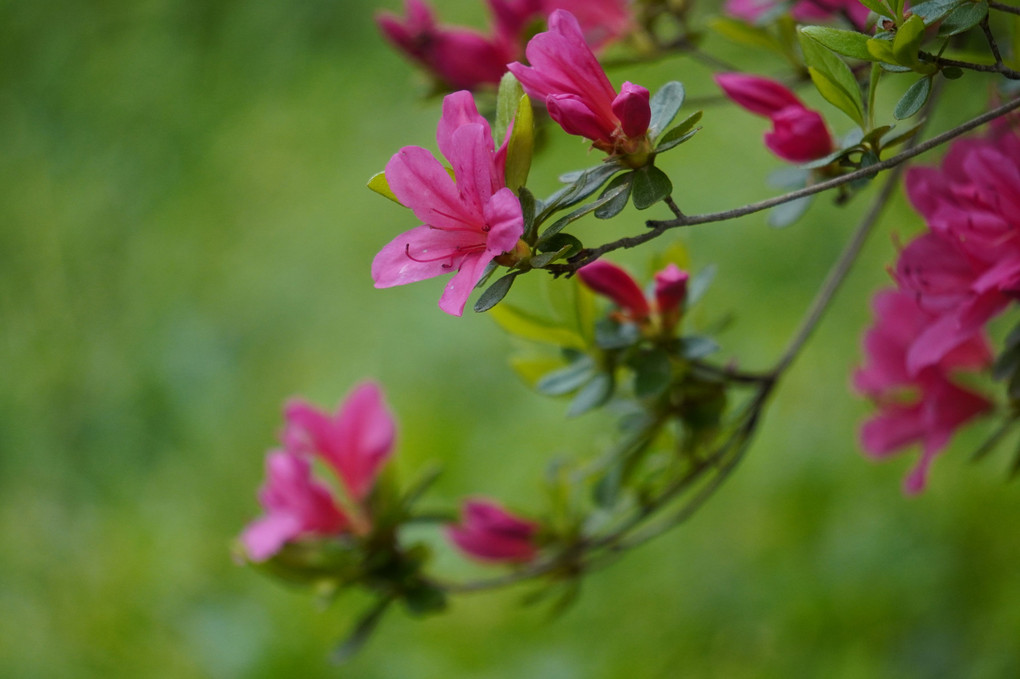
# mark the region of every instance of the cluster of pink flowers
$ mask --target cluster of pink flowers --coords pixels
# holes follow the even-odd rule
[[[798,163],[809,162],[826,156],[834,150],[833,140],[822,117],[818,112],[806,107],[794,93],[780,83],[767,78],[737,73],[726,73],[715,75],[716,82],[730,99],[749,112],[769,118],[774,128],[764,135],[764,144],[777,156],[788,161]]]
[[[603,260],[598,260],[580,268],[578,275],[582,282],[593,291],[610,299],[619,307],[619,319],[648,326],[657,318],[659,331],[667,335],[671,334],[681,317],[687,293],[688,273],[679,269],[675,264],[670,264],[654,276],[654,287],[650,296],[646,296],[636,281],[624,269]]]
[[[992,357],[984,332],[985,324],[1020,296],[1020,136],[1005,128],[986,138],[956,141],[939,168],[915,168],[907,175],[907,193],[913,205],[924,217],[930,230],[903,248],[894,272],[899,291],[880,293],[875,301],[877,322],[864,339],[870,364],[855,374],[856,387],[876,401],[880,410],[862,429],[862,443],[867,452],[881,457],[915,441],[922,444],[922,459],[905,483],[907,492],[917,492],[924,488],[927,469],[933,457],[944,448],[955,429],[992,407],[985,398],[953,383],[952,372],[987,367]],[[911,391],[906,401],[901,396],[905,390]]]
[[[809,23],[828,20],[836,16],[843,16],[857,28],[865,28],[870,10],[857,0],[795,0],[789,3],[782,0],[727,0],[724,8],[727,14],[744,20],[750,23],[756,23],[787,6],[794,19],[802,23]]]
[[[596,49],[630,32],[633,23],[628,0],[488,0],[493,22],[491,33],[486,34],[467,28],[442,26],[437,23],[430,7],[421,0],[405,0],[405,19],[386,11],[377,16],[378,25],[386,38],[410,58],[424,67],[448,89],[471,89],[498,83],[508,63],[520,59],[527,41],[537,23],[541,23],[554,11],[564,9],[573,13],[581,24],[587,43]]]

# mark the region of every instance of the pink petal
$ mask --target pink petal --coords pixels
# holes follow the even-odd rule
[[[439,307],[445,312],[458,317],[462,316],[468,299],[478,282],[482,277],[487,266],[496,255],[488,251],[480,251],[469,254],[465,257],[460,265],[459,270],[447,284],[439,301]]]
[[[469,91],[458,91],[444,97],[441,116],[437,128],[437,140],[439,149],[443,156],[452,161],[456,153],[453,143],[453,134],[463,125],[476,124],[480,125],[484,128],[486,140],[482,143],[492,152],[493,145],[488,121],[478,113],[475,100]]]
[[[777,81],[767,78],[739,73],[723,73],[713,76],[716,82],[729,98],[746,110],[759,115],[769,117],[788,107],[805,108],[794,93]]]
[[[394,155],[386,166],[385,175],[392,190],[402,204],[410,208],[424,224],[445,229],[460,229],[465,222],[478,222],[480,217],[461,201],[458,189],[446,170],[430,152],[420,147],[406,146]]]
[[[584,284],[597,293],[608,297],[615,302],[618,306],[627,311],[637,320],[645,318],[649,315],[650,311],[647,301],[641,289],[631,276],[621,268],[603,260],[597,260],[579,269],[578,274]]]
[[[815,111],[798,106],[789,106],[772,115],[773,130],[765,134],[765,145],[779,157],[792,162],[807,162],[821,158],[832,152],[833,143],[822,116]]]
[[[666,268],[655,274],[655,295],[658,311],[663,314],[671,312],[679,308],[683,303],[686,297],[689,274],[685,271],[680,270],[675,264],[669,264]]]
[[[376,383],[366,382],[357,386],[340,407],[335,425],[334,446],[328,453],[328,460],[334,464],[351,495],[357,501],[363,500],[369,493],[381,468],[391,455],[395,436],[395,423],[384,402],[381,390]]]
[[[619,118],[624,134],[631,138],[641,137],[647,132],[651,119],[650,102],[650,94],[647,89],[626,81],[622,86],[620,94],[613,100],[612,109],[617,118]]]
[[[484,209],[484,219],[489,230],[487,235],[486,244],[487,251],[497,256],[502,253],[511,251],[515,248],[524,231],[524,222],[522,209],[519,200],[512,190],[503,187],[491,196]]]
[[[384,288],[411,283],[450,273],[459,267],[464,256],[462,249],[466,247],[477,247],[485,243],[484,234],[480,231],[474,235],[464,232],[449,232],[423,225],[410,230],[396,237],[377,254],[372,263],[371,274],[376,288]]]
[[[575,94],[555,94],[547,97],[545,103],[550,116],[565,132],[595,141],[612,142],[612,135],[615,130],[615,124],[610,126],[607,120],[594,113],[586,102]]]

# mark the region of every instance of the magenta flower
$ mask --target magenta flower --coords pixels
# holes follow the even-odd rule
[[[774,128],[764,135],[764,143],[773,153],[785,160],[797,163],[808,162],[824,157],[833,151],[834,144],[823,118],[819,113],[804,106],[794,93],[777,81],[762,77],[736,73],[725,73],[714,76],[716,81],[730,99],[750,112],[770,119]]]
[[[814,23],[832,18],[841,14],[857,28],[865,28],[870,11],[857,0],[796,0],[791,7],[791,14],[800,23]],[[727,14],[751,23],[756,23],[765,16],[770,14],[777,8],[783,4],[783,0],[727,0],[724,9]]]
[[[448,539],[466,555],[483,561],[520,563],[530,561],[538,554],[535,539],[539,527],[537,523],[523,519],[508,512],[494,501],[480,499],[464,501],[461,523],[447,528],[446,533]]]
[[[904,491],[912,494],[923,491],[931,462],[945,447],[956,430],[977,416],[989,410],[992,404],[980,395],[957,386],[950,378],[951,372],[986,368],[992,357],[984,336],[973,336],[943,356],[938,364],[927,366],[919,372],[910,369],[907,359],[910,348],[934,318],[917,305],[913,294],[897,291],[882,291],[872,300],[876,321],[863,340],[868,363],[854,374],[854,386],[878,405],[879,411],[861,427],[861,445],[867,453],[878,458],[883,458],[911,444],[920,443],[922,450],[920,460],[904,481]]]
[[[443,292],[439,304],[443,311],[460,317],[472,291],[493,259],[515,248],[523,232],[523,214],[517,197],[505,185],[505,145],[496,151],[488,122],[478,113],[470,93],[463,91],[446,96],[437,131],[438,148],[453,167],[454,179],[428,149],[412,146],[404,147],[387,163],[385,175],[393,192],[424,224],[398,236],[377,254],[372,264],[372,276],[377,289],[410,283],[457,271]]]
[[[648,323],[654,315],[658,315],[660,328],[665,333],[670,333],[679,320],[687,292],[688,273],[671,264],[656,274],[653,294],[654,304],[650,302],[637,282],[622,268],[603,260],[597,260],[579,269],[578,275],[583,283],[593,291],[610,299],[620,308],[620,316],[624,319],[640,324]]]
[[[365,504],[381,469],[392,453],[395,425],[386,407],[379,386],[367,381],[355,388],[334,415],[320,411],[302,401],[292,401],[285,409],[286,424],[282,437],[283,449],[271,452],[267,458],[267,479],[258,496],[265,514],[250,524],[242,533],[241,541],[253,561],[263,561],[273,556],[288,542],[307,537],[322,537],[347,533],[365,534],[372,528]],[[346,498],[339,500],[328,486],[312,478],[311,462],[317,459],[335,473]]]
[[[650,149],[647,133],[651,117],[648,89],[626,82],[618,95],[585,40],[576,18],[566,10],[556,10],[549,18],[549,30],[533,37],[525,50],[531,67],[516,62],[507,66],[531,97],[545,103],[551,117],[568,133],[590,139],[595,147],[614,155],[646,154]]]
[[[376,20],[385,38],[412,60],[418,62],[450,89],[473,89],[486,84],[497,84],[506,70],[505,64],[516,56],[517,51],[504,40],[489,37],[470,29],[441,27],[436,23],[430,7],[421,0],[405,0],[406,20],[388,12],[379,13]]]

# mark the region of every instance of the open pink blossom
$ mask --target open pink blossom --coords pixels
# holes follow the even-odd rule
[[[512,62],[508,67],[532,98],[544,102],[551,117],[568,133],[590,139],[595,147],[612,154],[628,155],[650,150],[647,133],[651,117],[648,89],[626,82],[618,95],[592,51],[585,42],[577,19],[568,11],[556,10],[549,18],[549,30],[533,37],[525,50],[531,67]]]
[[[302,401],[292,401],[285,409],[286,424],[282,437],[284,449],[271,452],[267,458],[267,479],[258,497],[265,513],[242,532],[241,541],[252,561],[263,561],[273,556],[288,542],[303,538],[365,532],[370,529],[365,502],[381,469],[392,453],[395,425],[386,407],[379,387],[370,381],[355,388],[334,415],[320,411]],[[344,491],[345,500],[339,500],[328,486],[314,479],[312,473],[312,460],[318,460],[335,473]]]
[[[447,527],[446,537],[466,555],[480,560],[492,562],[513,562],[518,563],[530,561],[538,554],[535,539],[539,525],[509,513],[498,504],[489,500],[478,499],[465,501],[462,508],[462,518],[460,524]]]
[[[671,264],[655,274],[655,283],[651,303],[637,282],[621,267],[600,259],[584,266],[577,273],[582,282],[593,291],[610,299],[620,308],[621,315],[626,319],[640,324],[649,321],[653,315],[658,315],[662,330],[669,333],[678,321],[687,292],[688,273]]]
[[[767,78],[739,73],[723,73],[714,76],[717,83],[730,99],[749,112],[769,118],[774,128],[763,136],[767,148],[784,160],[797,163],[808,162],[824,157],[834,150],[833,140],[822,117],[818,112],[806,107],[794,93],[777,81]]]
[[[987,367],[992,357],[984,336],[972,336],[946,353],[938,363],[914,372],[908,365],[908,352],[921,334],[932,322],[933,316],[917,305],[914,295],[898,291],[882,291],[874,297],[875,324],[866,333],[863,343],[868,362],[854,374],[854,384],[859,391],[874,400],[879,411],[861,427],[861,445],[868,454],[881,459],[916,442],[921,445],[921,458],[904,482],[905,492],[916,493],[924,489],[929,467],[935,456],[943,450],[956,430],[991,407],[991,403],[982,396],[957,385],[951,380],[951,373]]]
[[[797,0],[789,6],[793,17],[800,23],[813,23],[830,19],[835,16],[844,16],[857,28],[865,28],[870,11],[857,0]],[[769,16],[784,5],[783,0],[727,0],[724,7],[725,12],[731,16],[742,19],[750,23],[756,23],[764,17]]]
[[[441,310],[460,317],[472,291],[492,259],[515,248],[523,232],[523,214],[518,199],[505,184],[506,143],[496,151],[487,120],[479,115],[470,92],[462,91],[446,96],[437,131],[438,148],[452,166],[454,179],[428,149],[414,146],[403,147],[386,165],[385,175],[393,192],[402,204],[410,208],[423,224],[398,236],[377,254],[372,264],[372,276],[377,289],[406,284],[449,273],[456,272],[445,288],[439,303]]]

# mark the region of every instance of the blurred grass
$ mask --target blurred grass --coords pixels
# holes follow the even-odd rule
[[[921,225],[900,199],[784,386],[747,461],[714,501],[689,525],[591,578],[577,607],[557,622],[517,605],[522,591],[458,598],[450,614],[421,623],[396,613],[349,669],[329,666],[327,650],[364,604],[356,595],[323,612],[307,592],[290,590],[230,562],[229,542],[257,511],[254,495],[286,395],[298,393],[332,407],[359,378],[381,379],[401,422],[399,468],[407,477],[433,459],[447,467],[433,499],[450,503],[468,493],[492,494],[524,507],[538,503],[534,485],[550,455],[592,448],[601,439],[587,419],[562,423],[563,404],[530,395],[504,364],[511,345],[484,316],[446,317],[435,308],[441,281],[375,292],[367,275],[373,253],[414,219],[362,187],[402,144],[432,146],[438,101],[421,101],[419,83],[376,36],[369,3],[316,0],[262,3],[144,0],[137,2],[0,3],[0,127],[3,131],[0,253],[0,676],[21,677],[757,677],[1000,677],[1020,675],[1020,549],[1013,525],[1020,503],[1016,487],[1002,484],[1004,457],[971,467],[964,458],[980,438],[971,434],[936,464],[929,493],[907,501],[898,491],[909,458],[871,466],[855,449],[855,424],[867,410],[846,389],[871,291],[887,281],[882,267],[894,256],[887,232],[914,233]],[[756,368],[775,358],[841,245],[865,202],[859,198],[843,213],[821,198],[804,221],[784,231],[769,230],[760,216],[682,233],[697,266],[718,262],[719,275],[696,320],[707,323],[733,311],[738,321],[723,336],[725,352]],[[762,177],[778,163],[740,135],[759,135],[762,122],[733,109],[711,109],[697,138],[663,159],[685,211],[719,210],[770,195]],[[595,162],[577,139],[556,138],[531,175],[538,194],[550,192],[555,174]],[[714,92],[704,68],[674,58],[624,75],[654,88],[669,79],[683,80],[693,95]],[[645,215],[629,211],[619,225],[582,225],[593,242],[610,233],[639,231]],[[482,12],[468,1],[444,4],[446,17],[475,20]],[[625,252],[618,259],[641,271],[643,255]],[[463,569],[456,556],[441,554],[441,563]]]

